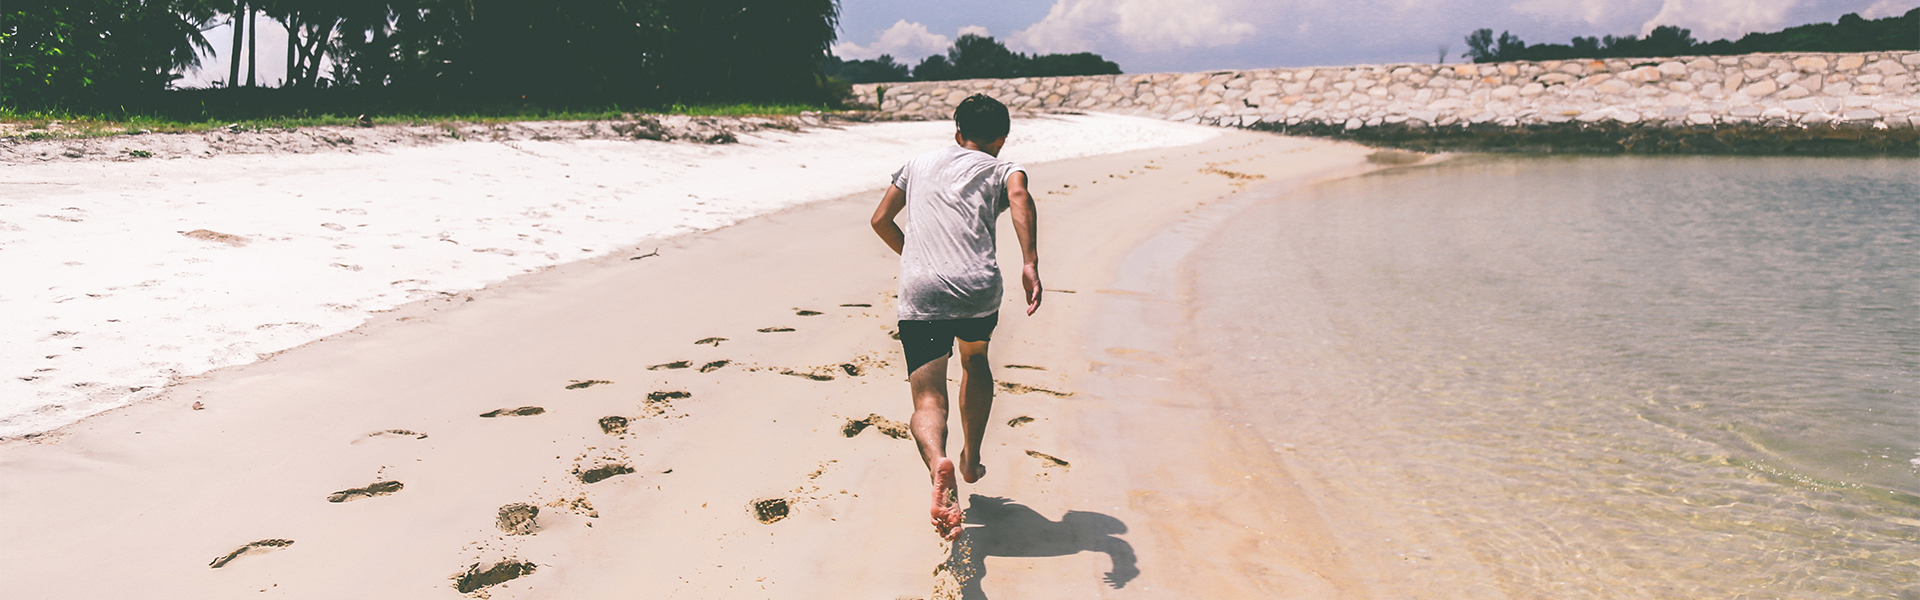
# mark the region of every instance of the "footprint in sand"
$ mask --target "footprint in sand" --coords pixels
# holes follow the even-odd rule
[[[429,436],[426,434],[403,429],[391,429],[369,433],[361,439],[372,438],[403,438],[410,437],[416,439],[425,439]]]
[[[646,417],[665,417],[668,411],[672,409],[672,400],[691,398],[691,393],[684,391],[657,391],[649,393],[642,407]]]
[[[584,483],[590,484],[605,480],[615,476],[630,474],[635,472],[631,466],[623,463],[612,463],[584,470],[576,468],[572,473]]]
[[[483,564],[474,564],[462,573],[453,576],[454,586],[460,593],[466,594],[534,573],[538,567],[533,563],[516,558],[509,558],[493,564],[482,570]]]
[[[831,375],[827,375],[814,372],[804,372],[787,369],[782,369],[780,373],[786,375],[804,378],[815,381],[831,381],[835,378]]]
[[[912,436],[906,424],[888,419],[876,414],[871,414],[863,419],[850,419],[846,422],[841,431],[844,436],[849,438],[857,436],[870,426],[886,435],[898,439],[908,439]]]
[[[1010,394],[1042,393],[1056,397],[1068,397],[1074,394],[1071,392],[1062,392],[1045,389],[1012,382],[1000,381],[995,384],[1003,391]]]
[[[610,384],[615,382],[604,380],[570,380],[569,384],[565,386],[565,389],[583,389],[597,385]],[[652,369],[655,367],[648,367]]]
[[[795,314],[798,316],[815,316],[820,315],[825,313],[817,311],[802,309],[795,309]]]
[[[1020,416],[1012,419],[1007,422],[1008,427],[1018,427],[1035,421],[1034,417],[1026,416]]]
[[[1059,458],[1032,450],[1025,450],[1026,454],[1041,461],[1043,468],[1050,468],[1057,467],[1065,469],[1070,467],[1069,463]]]
[[[767,498],[756,500],[750,503],[750,509],[758,521],[764,524],[771,524],[788,517],[790,513],[790,504],[786,498]]]
[[[1018,364],[1008,364],[1003,367],[1010,369],[1035,370],[1043,371],[1048,370],[1043,367]]]
[[[647,367],[648,370],[669,370],[690,368],[691,362],[684,360],[652,365]]]
[[[286,539],[264,539],[247,544],[222,557],[216,559],[210,563],[210,568],[221,568],[243,555],[256,555],[270,553],[283,549],[292,545],[295,541]]]
[[[539,530],[536,520],[539,513],[539,507],[524,503],[513,503],[501,507],[497,512],[496,527],[508,535],[532,535]]]
[[[620,416],[607,416],[598,420],[598,424],[605,434],[610,435],[622,435],[628,432],[629,421],[626,417]]]
[[[796,329],[788,327],[768,327],[755,330],[762,333],[792,332]]]
[[[723,360],[712,361],[701,366],[698,370],[702,373],[708,373],[730,365],[732,361],[723,359]]]
[[[374,483],[364,487],[339,491],[328,495],[327,502],[338,503],[350,502],[355,500],[393,494],[404,488],[404,484],[397,481],[383,481]]]
[[[546,410],[542,407],[534,406],[525,406],[523,407],[508,409],[498,409],[484,413],[478,416],[485,418],[492,418],[506,416],[531,416],[543,414]]]
[[[693,342],[697,345],[711,345],[717,347],[721,342],[728,341],[728,338],[720,337],[709,337]]]

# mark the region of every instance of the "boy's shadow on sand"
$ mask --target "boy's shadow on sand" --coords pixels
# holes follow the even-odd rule
[[[966,528],[950,554],[947,566],[963,584],[961,597],[968,600],[986,599],[980,585],[987,575],[985,557],[1044,557],[1067,556],[1086,551],[1104,553],[1110,557],[1112,568],[1104,577],[1105,583],[1118,590],[1139,575],[1137,558],[1130,544],[1115,535],[1127,533],[1127,526],[1117,518],[1100,513],[1069,511],[1058,521],[1049,520],[1032,509],[1009,499],[971,495],[964,522],[975,526]]]

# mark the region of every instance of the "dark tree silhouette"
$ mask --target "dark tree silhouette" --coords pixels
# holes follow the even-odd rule
[[[1496,40],[1491,29],[1479,29],[1465,37],[1469,50],[1463,56],[1478,62],[1525,60],[1557,60],[1579,58],[1651,57],[1690,55],[1710,56],[1764,52],[1855,52],[1920,49],[1920,7],[1899,16],[1867,21],[1856,14],[1844,14],[1835,24],[1819,23],[1788,28],[1778,32],[1747,34],[1736,41],[1722,40],[1706,43],[1696,41],[1689,30],[1673,26],[1657,26],[1644,38],[1633,36],[1573,37],[1568,44],[1527,44],[1506,31]]]
[[[1093,53],[1055,54],[1031,56],[1010,51],[992,37],[964,34],[950,46],[946,54],[929,56],[913,69],[913,78],[919,80],[939,80],[1115,74],[1122,73],[1118,65]]]

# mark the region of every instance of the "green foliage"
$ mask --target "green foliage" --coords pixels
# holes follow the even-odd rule
[[[184,120],[234,114],[474,111],[489,114],[604,106],[659,106],[676,102],[706,105],[738,102],[823,104],[836,101],[836,85],[820,72],[837,27],[838,0],[244,0],[6,0],[0,9],[0,108],[99,111],[122,107]],[[244,22],[255,12],[291,31],[285,48],[256,48],[252,61],[285,59],[288,77],[279,94],[257,89],[166,91],[177,70],[196,64],[198,51],[211,52],[199,31],[219,24]],[[237,35],[231,55],[246,50]]]
[[[1479,29],[1466,37],[1468,51],[1462,56],[1478,62],[1525,60],[1560,60],[1578,58],[1709,56],[1772,52],[1858,52],[1896,50],[1920,50],[1920,7],[1899,16],[1867,21],[1856,14],[1843,15],[1836,23],[1818,23],[1788,28],[1778,32],[1747,34],[1739,39],[1701,43],[1693,39],[1689,30],[1672,26],[1658,26],[1644,38],[1633,36],[1575,37],[1567,44],[1526,44],[1516,36],[1504,31],[1497,40],[1490,29]]]
[[[177,76],[173,71],[198,64],[196,51],[209,49],[199,30],[211,17],[212,11],[196,0],[10,0],[0,7],[0,107],[37,108],[92,104],[141,96],[164,90]]]
[[[824,69],[825,76],[850,83],[867,83],[909,81],[912,77],[911,69],[907,66],[896,62],[892,56],[884,54],[875,59],[846,61],[831,55],[827,57]]]
[[[926,81],[986,78],[1004,78],[1115,74],[1122,73],[1117,64],[1091,53],[1037,55],[1033,56],[1010,51],[992,37],[964,34],[948,50],[947,54],[929,56],[913,69],[913,79]]]

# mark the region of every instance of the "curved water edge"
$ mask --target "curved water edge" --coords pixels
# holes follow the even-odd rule
[[[1211,383],[1234,420],[1244,422],[1295,469],[1330,480],[1325,501],[1377,508],[1351,531],[1382,531],[1426,569],[1382,574],[1382,589],[1408,588],[1479,571],[1507,597],[1902,597],[1920,592],[1909,574],[1920,552],[1920,412],[1920,204],[1920,170],[1908,159],[1474,157],[1333,182],[1241,211],[1195,251],[1189,272],[1194,311],[1186,340],[1191,380]]]

